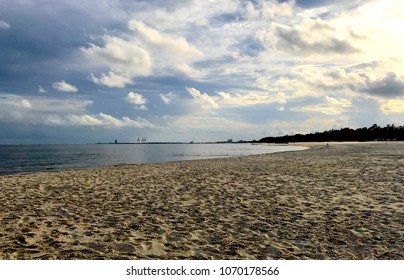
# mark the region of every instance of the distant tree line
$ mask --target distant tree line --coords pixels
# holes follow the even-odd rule
[[[300,142],[315,142],[338,141],[404,141],[404,126],[395,126],[394,124],[390,124],[385,127],[381,127],[375,124],[368,128],[365,127],[356,129],[348,128],[348,127],[336,130],[332,129],[327,131],[307,134],[302,134],[288,135],[277,137],[267,137],[263,138],[258,142],[265,143],[277,143]]]

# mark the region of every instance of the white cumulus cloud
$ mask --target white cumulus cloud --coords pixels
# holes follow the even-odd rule
[[[46,91],[40,84],[38,87],[38,93],[47,93],[47,89]]]
[[[129,29],[130,29],[139,33],[145,41],[153,45],[169,49],[170,51],[181,55],[182,56],[186,55],[191,56],[196,56],[198,57],[202,55],[201,51],[191,44],[183,37],[178,36],[178,37],[171,36],[160,32],[157,30],[145,25],[144,23],[136,20],[132,20],[128,22]]]
[[[0,94],[0,108],[4,106],[4,110],[6,107],[10,107],[10,106],[19,108],[26,109],[32,108],[32,105],[30,101],[22,97],[15,95],[4,94]]]
[[[116,74],[115,72],[111,71],[110,70],[107,74],[103,73],[98,77],[97,77],[92,74],[90,76],[91,81],[95,83],[95,84],[102,85],[112,88],[113,87],[119,88],[123,88],[128,84],[134,83],[130,77],[123,75]]]
[[[189,65],[190,64],[183,63],[179,65],[178,65],[175,67],[177,71],[186,75],[190,77],[197,78],[202,77],[204,74],[204,72]]]
[[[10,94],[4,94],[0,93],[0,122],[23,123],[48,124],[47,119],[51,116],[58,116],[62,114],[81,114],[86,111],[86,108],[94,102],[90,100],[76,99],[69,99],[63,100],[54,98],[37,96],[24,97],[22,96]],[[52,118],[56,121],[56,117]]]
[[[139,110],[147,110],[147,107],[144,105],[148,102],[147,101],[141,94],[134,92],[129,92],[126,98],[124,99],[128,102],[137,105],[135,108]]]
[[[153,127],[151,123],[145,119],[139,117],[135,119],[131,119],[127,117],[123,117],[119,119],[107,114],[101,113],[93,115],[89,115],[87,114],[83,115],[79,115],[71,114],[65,116],[53,115],[48,116],[45,122],[46,124],[56,126],[87,126],[100,127],[113,128],[134,127],[138,128]]]
[[[165,104],[169,104],[171,103],[173,99],[177,97],[178,96],[171,92],[170,92],[166,94],[160,94],[160,97]]]
[[[199,77],[203,75],[203,71],[191,67],[190,63],[199,60],[203,55],[199,49],[188,41],[186,37],[167,33],[148,26],[141,21],[132,20],[128,22],[129,32],[117,35],[105,35],[99,38],[103,42],[100,44],[91,43],[86,47],[80,48],[81,52],[91,65],[100,68],[108,68],[110,72],[98,74],[91,74],[90,80],[97,84],[112,87],[122,88],[129,84],[133,83],[136,77],[141,76],[148,76],[152,74],[159,74],[167,72],[171,73],[173,69],[192,77]]]
[[[54,82],[52,85],[52,87],[58,91],[67,92],[78,92],[78,88],[73,85],[69,84],[62,80],[63,81],[58,82]]]
[[[202,93],[198,90],[194,88],[186,88],[187,92],[191,95],[196,103],[204,110],[214,109],[218,109],[220,107],[218,103],[210,96],[206,93]]]
[[[268,19],[272,19],[282,17],[289,17],[293,15],[295,11],[295,1],[289,1],[281,3],[275,0],[270,0],[268,1],[256,1],[256,6],[251,2],[247,2],[245,10],[245,14],[248,19],[255,19],[259,18]]]
[[[114,76],[110,71],[108,74],[104,74],[94,82],[102,82],[111,84],[113,83],[117,84],[117,75],[131,79],[138,75],[143,76],[151,74],[152,60],[148,52],[143,48],[139,44],[135,39],[126,39],[118,37],[105,35],[101,38],[104,42],[104,46],[99,46],[92,44],[85,48],[81,48],[81,51],[90,62],[96,65],[103,66],[107,66],[114,72]],[[123,83],[122,78],[119,83]]]

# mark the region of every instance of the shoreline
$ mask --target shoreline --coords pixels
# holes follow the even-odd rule
[[[313,143],[307,150],[237,157],[148,164],[140,164],[0,176],[0,203],[4,205],[0,211],[0,259],[404,259],[404,239],[402,230],[404,226],[404,142],[377,143],[369,142],[354,144],[329,142],[328,148],[322,143]]]
[[[256,154],[248,155],[221,156],[209,158],[195,159],[190,159],[174,160],[155,162],[122,163],[111,164],[95,166],[88,166],[72,168],[62,168],[60,169],[54,168],[46,170],[34,171],[11,172],[9,173],[0,173],[0,178],[3,176],[26,175],[36,173],[48,173],[68,171],[76,171],[84,169],[88,169],[107,168],[121,166],[133,166],[145,164],[163,164],[173,162],[191,161],[208,160],[231,158],[246,157],[261,155],[292,152],[305,151],[304,150],[286,151],[278,151],[260,154]],[[327,142],[302,142],[280,143],[252,143],[252,145],[275,146],[283,146],[302,147],[307,149],[311,149],[317,147],[326,146],[327,143],[333,145],[360,145],[367,144],[384,145],[385,141],[372,141],[358,142],[360,141],[334,142],[331,141]],[[94,144],[50,144],[51,145],[57,145],[55,146],[66,145],[70,146],[73,145],[100,145],[96,143]],[[387,143],[400,143],[404,143],[403,141],[387,141]],[[197,144],[219,144],[217,143],[194,143]],[[146,145],[150,143],[141,143],[138,145]],[[190,144],[188,143],[174,143],[177,144]],[[246,144],[244,143],[231,143],[234,144]],[[107,145],[117,145],[115,144],[104,144]],[[229,144],[227,143],[219,143],[222,144]],[[44,146],[49,145],[49,144],[44,144]],[[155,142],[150,144],[156,144]],[[172,144],[171,142],[166,144]],[[14,145],[17,146],[22,146],[20,145]],[[125,144],[119,143],[120,144],[124,145]],[[37,144],[40,146],[41,144]]]

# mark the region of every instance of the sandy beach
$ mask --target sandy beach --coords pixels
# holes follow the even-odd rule
[[[0,259],[404,259],[404,142],[374,143],[330,143],[329,148],[323,143],[302,144],[311,148],[303,151],[221,159],[121,166],[42,173],[20,174],[0,177]]]

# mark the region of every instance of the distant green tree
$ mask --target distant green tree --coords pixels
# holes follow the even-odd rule
[[[373,124],[370,128],[363,127],[355,130],[348,127],[337,130],[332,129],[327,131],[307,134],[302,134],[288,135],[277,137],[267,137],[263,138],[258,142],[271,143],[302,142],[314,142],[337,141],[372,141],[376,140],[383,141],[395,140],[400,141],[404,141],[404,126],[398,126],[398,127],[393,124],[389,124],[383,128],[377,125],[378,124]]]

